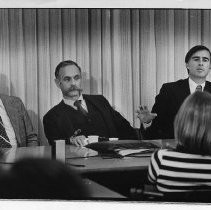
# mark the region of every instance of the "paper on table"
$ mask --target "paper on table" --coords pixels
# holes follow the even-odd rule
[[[74,158],[79,157],[86,157],[97,156],[98,154],[99,153],[91,149],[84,147],[67,147],[66,149],[69,149],[69,151],[67,150],[66,155],[66,159]]]
[[[140,153],[153,152],[151,151],[153,150],[144,148],[141,148],[137,149],[128,149],[116,150],[117,153],[122,156],[127,156],[127,155]]]

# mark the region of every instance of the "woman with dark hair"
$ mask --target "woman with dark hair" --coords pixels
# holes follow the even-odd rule
[[[177,148],[175,150],[165,149],[158,150],[153,154],[149,168],[148,177],[151,183],[155,184],[158,190],[162,192],[180,192],[211,189],[211,95],[207,92],[202,92],[196,91],[196,92],[187,97],[177,113],[174,123],[174,130],[175,138],[178,142]]]

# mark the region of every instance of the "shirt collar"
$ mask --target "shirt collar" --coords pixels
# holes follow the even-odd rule
[[[195,92],[196,88],[199,84],[195,83],[190,77],[188,81],[189,81],[190,92],[191,94]],[[202,91],[203,91],[205,86],[206,80],[204,83],[200,84],[202,87]]]
[[[75,100],[67,99],[63,98],[63,100],[66,105],[69,105],[72,106],[75,110],[76,108],[74,105]],[[84,101],[82,93],[77,100],[81,100],[83,102]]]

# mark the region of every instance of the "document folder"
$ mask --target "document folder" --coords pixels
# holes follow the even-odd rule
[[[93,143],[86,145],[86,147],[96,151],[100,154],[103,155],[116,155],[121,157],[122,156],[128,156],[132,154],[148,153],[152,153],[155,149],[159,148],[158,146],[150,142],[142,142],[139,140],[120,140],[118,141],[114,141],[108,142],[110,141],[104,142],[99,142]]]

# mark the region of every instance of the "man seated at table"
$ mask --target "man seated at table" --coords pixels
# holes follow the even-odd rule
[[[58,64],[55,71],[55,82],[57,87],[61,89],[63,96],[63,100],[59,104],[55,106],[44,116],[43,121],[45,134],[50,144],[52,144],[54,140],[61,139],[65,139],[67,143],[73,144],[77,146],[82,146],[85,144],[85,140],[86,136],[91,135],[96,135],[107,138],[112,137],[116,137],[120,139],[137,139],[136,133],[133,127],[131,127],[129,122],[124,118],[118,112],[114,110],[106,99],[101,95],[88,95],[82,94],[81,81],[82,77],[81,73],[81,69],[78,64],[70,60],[66,60],[68,61],[63,61]],[[81,133],[74,137],[73,136],[75,132],[80,129]]]
[[[0,147],[4,147],[8,148],[13,147],[37,146],[38,142],[37,135],[34,130],[30,119],[26,109],[20,98],[17,97],[0,94]]]

